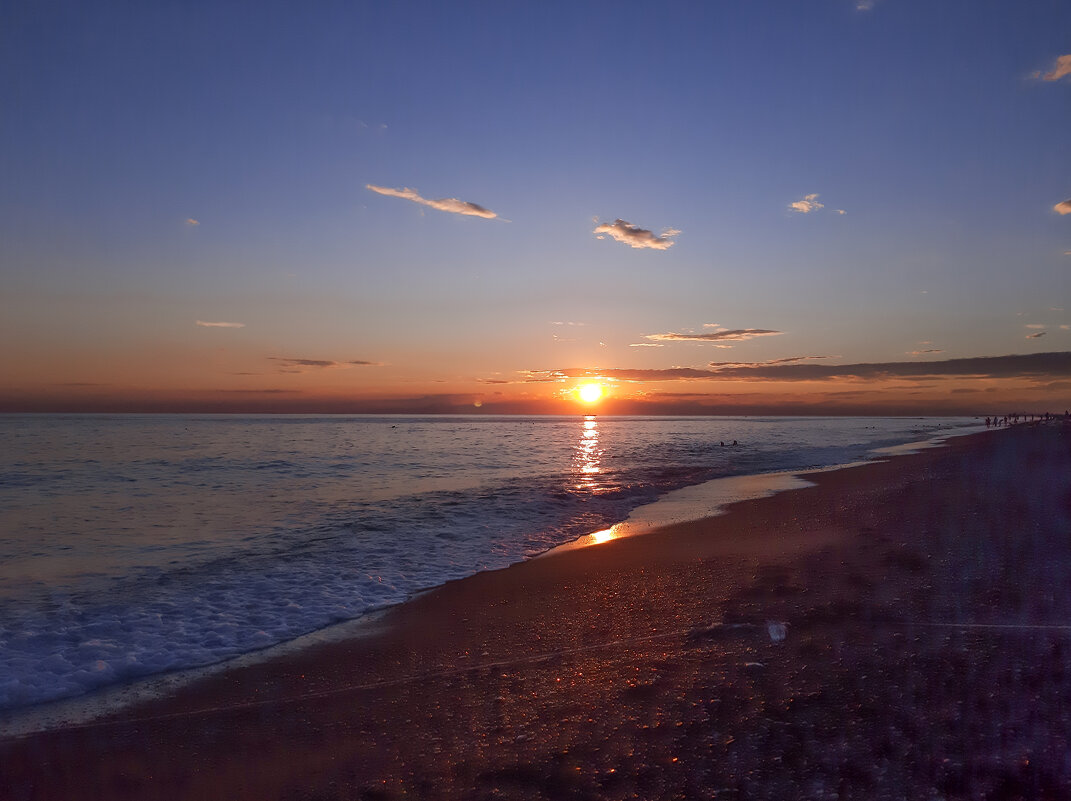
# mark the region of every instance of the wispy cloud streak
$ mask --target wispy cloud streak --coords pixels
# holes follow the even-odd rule
[[[757,362],[710,362],[709,366],[714,368],[731,367],[760,367],[772,365],[789,364],[793,364],[813,360],[822,360],[832,358],[831,356],[799,356],[797,357],[788,357]]]
[[[235,322],[213,322],[197,320],[196,325],[201,327],[216,328],[241,328],[245,327],[245,323]]]
[[[564,368],[555,370],[527,371],[523,380],[527,382],[564,381],[577,378],[600,377],[627,382],[646,382],[694,380],[757,381],[781,382],[851,380],[882,380],[928,378],[976,378],[1001,379],[1053,377],[1065,379],[1071,376],[1071,351],[1032,354],[963,358],[929,361],[861,363],[838,365],[789,363],[711,363],[710,369],[679,367],[646,369],[638,368]]]
[[[796,364],[759,366],[743,368],[720,368],[713,371],[713,378],[745,380],[806,381],[837,379],[870,379],[948,377],[1009,378],[1042,375],[1071,375],[1071,352],[1052,353],[962,358],[927,361],[869,363],[838,365]]]
[[[269,360],[279,363],[279,372],[306,372],[310,370],[327,369],[348,369],[355,366],[383,366],[383,363],[364,360],[356,360],[342,361],[300,358],[276,357],[268,357]]]
[[[682,341],[705,342],[744,341],[763,336],[781,335],[781,331],[762,329],[720,329],[720,330],[704,333],[674,333],[674,332],[645,335],[646,339],[657,341]]]
[[[453,198],[429,199],[422,197],[415,189],[407,188],[397,189],[366,184],[366,188],[378,194],[406,199],[419,204],[442,211],[464,215],[492,219],[498,217],[496,213],[484,207],[474,203]]]
[[[671,239],[682,232],[672,228],[665,229],[661,234],[656,236],[651,230],[641,228],[621,219],[617,219],[614,223],[602,223],[596,226],[593,232],[601,238],[606,235],[633,248],[643,248],[661,250],[666,250],[676,243]]]
[[[1036,74],[1041,80],[1049,82],[1057,81],[1071,74],[1071,54],[1058,56],[1053,67],[1049,72]]]

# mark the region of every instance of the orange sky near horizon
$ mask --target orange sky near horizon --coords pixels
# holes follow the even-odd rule
[[[386,364],[377,382],[367,379],[373,365],[284,367],[273,373],[236,375],[226,388],[199,385],[195,363],[189,371],[136,372],[134,376],[108,376],[109,381],[76,379],[102,377],[98,372],[75,373],[70,381],[27,385],[23,390],[0,392],[0,411],[108,411],[352,413],[695,414],[1001,414],[1013,411],[1063,412],[1071,382],[1047,377],[928,376],[919,378],[838,376],[819,380],[772,381],[757,379],[721,380],[706,378],[643,381],[611,379],[592,371],[590,378],[559,377],[533,380],[528,374],[509,379],[417,381],[401,370],[392,377]],[[601,386],[602,396],[587,402],[579,396],[582,387]]]

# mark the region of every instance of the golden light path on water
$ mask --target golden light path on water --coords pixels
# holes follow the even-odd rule
[[[576,489],[595,491],[599,486],[598,476],[601,472],[601,459],[603,451],[599,446],[599,438],[598,423],[594,416],[586,416],[583,422],[580,439],[575,449],[573,462],[575,472],[579,478]]]
[[[602,471],[601,461],[604,450],[600,447],[598,423],[595,415],[588,415],[583,420],[579,439],[575,447],[573,460],[574,472],[578,479],[576,490],[596,492],[601,488],[600,475]],[[605,543],[620,536],[616,532],[617,526],[611,528],[595,532],[579,539],[576,545],[593,545]],[[581,398],[586,387],[593,386],[598,390],[598,397],[602,397],[602,388],[598,385],[587,385],[580,388]]]
[[[626,519],[608,528],[585,535],[572,542],[558,546],[547,553],[553,553],[607,543],[612,540],[644,534],[668,525],[698,520],[723,514],[727,505],[737,501],[769,496],[781,491],[812,485],[804,476],[812,472],[823,472],[831,467],[800,471],[722,477],[672,491],[651,503],[645,504],[631,511]],[[574,447],[573,468],[577,490],[597,493],[602,486],[602,449],[600,445],[598,422],[594,415],[588,415],[582,420],[579,440]]]

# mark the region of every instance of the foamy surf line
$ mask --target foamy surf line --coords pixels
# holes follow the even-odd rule
[[[179,670],[138,679],[128,683],[111,686],[83,695],[5,711],[0,719],[0,737],[18,737],[38,732],[84,725],[142,702],[160,698],[202,679],[231,670],[276,659],[326,643],[372,636],[384,629],[383,617],[390,607],[366,613],[357,619],[336,623],[298,638],[210,665]]]
[[[164,696],[200,679],[243,666],[268,661],[324,642],[366,636],[377,631],[384,606],[275,645],[242,654],[208,665],[180,669],[106,686],[81,695],[7,710],[0,714],[0,736],[12,736],[86,723],[143,701]],[[857,466],[901,454],[938,446],[950,437],[975,433],[969,430],[943,433],[932,439],[871,450],[868,460],[837,464],[809,469],[724,477],[670,491],[653,502],[634,507],[624,519],[610,528],[488,568],[500,569],[527,559],[600,543],[613,538],[646,534],[676,523],[698,520],[721,514],[733,503],[770,496],[780,492],[813,485],[805,476]],[[408,593],[401,603],[445,583],[439,582]],[[456,576],[445,580],[463,580],[466,576]]]

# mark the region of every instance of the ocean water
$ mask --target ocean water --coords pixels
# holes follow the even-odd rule
[[[676,489],[723,477],[818,468],[873,458],[874,449],[978,429],[972,418],[704,418],[72,415],[0,415],[0,713],[75,696],[147,676],[224,661],[399,602],[416,592],[478,571],[506,566],[622,521],[632,510]]]

